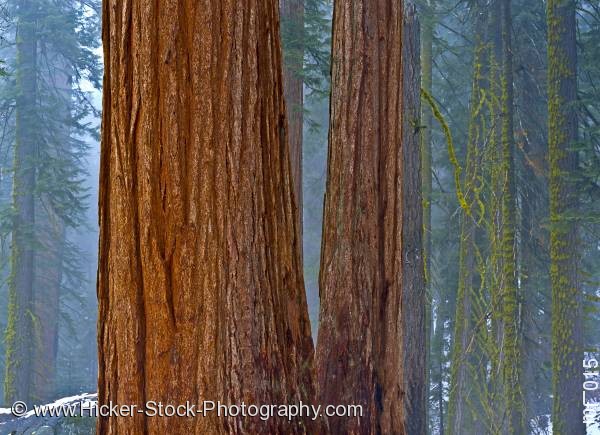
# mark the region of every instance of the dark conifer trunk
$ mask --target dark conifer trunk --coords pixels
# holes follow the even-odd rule
[[[32,397],[36,402],[45,403],[55,400],[57,359],[59,331],[59,310],[62,282],[63,253],[65,241],[65,224],[48,208],[47,212],[37,216],[37,238],[40,248],[35,257],[36,262],[34,310],[36,325],[35,336],[31,338],[34,343],[32,382]],[[42,225],[41,220],[45,221]]]
[[[548,0],[547,7],[548,31],[548,96],[549,100],[550,222],[550,239],[552,303],[553,414],[553,433],[557,435],[577,435],[585,433],[582,404],[582,370],[583,348],[582,325],[582,294],[579,274],[578,235],[577,225],[573,219],[577,214],[578,201],[573,178],[578,166],[578,154],[572,149],[576,145],[578,128],[577,113],[574,107],[577,98],[576,0]]]
[[[6,345],[5,403],[10,403],[18,400],[31,402],[32,398],[31,384],[34,326],[33,303],[34,265],[34,210],[36,130],[37,66],[36,8],[35,1],[23,0],[19,4],[17,20],[17,60],[16,75],[17,83],[15,148],[13,190],[13,206],[14,210],[12,238],[11,271],[9,285],[9,301]]]
[[[519,333],[520,321],[519,299],[517,277],[516,225],[516,213],[517,209],[514,153],[515,144],[514,137],[514,100],[513,77],[512,26],[512,5],[511,0],[503,0],[501,9],[502,53],[502,136],[501,149],[503,182],[502,203],[502,243],[503,303],[502,312],[504,332],[504,344],[503,379],[507,416],[507,430],[509,434],[520,435],[525,433],[524,402],[522,387]]]

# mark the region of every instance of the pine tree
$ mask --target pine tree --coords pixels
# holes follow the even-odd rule
[[[34,270],[34,193],[36,176],[35,161],[36,137],[30,132],[34,125],[38,124],[35,107],[38,96],[37,81],[37,68],[38,60],[36,26],[38,13],[34,0],[22,0],[19,4],[17,19],[17,43],[16,48],[17,82],[14,176],[13,181],[13,207],[11,269],[9,288],[9,306],[6,336],[6,372],[4,386],[5,402],[9,403],[19,400],[30,402],[32,398],[31,376],[33,365],[33,343],[31,339],[34,335],[33,292]]]
[[[92,133],[85,119],[92,109],[86,94],[79,86],[84,79],[96,84],[99,71],[97,58],[91,51],[96,47],[97,21],[92,13],[93,1],[84,8],[73,0],[58,1],[13,1],[9,6],[16,22],[17,51],[1,96],[4,105],[15,104],[18,110],[14,119],[8,117],[3,134],[3,145],[15,151],[12,212],[3,213],[11,219],[3,225],[3,237],[10,239],[12,244],[10,292],[15,303],[10,303],[7,330],[5,400],[47,401],[54,397],[60,314],[59,298],[70,298],[68,283],[80,287],[80,254],[67,235],[68,231],[78,228],[83,224],[87,195],[81,184],[85,174],[87,146],[80,137]],[[30,349],[27,354],[17,350],[19,340]],[[22,274],[26,264],[27,278]],[[25,312],[27,321],[20,320]],[[16,94],[10,90],[16,86]]]

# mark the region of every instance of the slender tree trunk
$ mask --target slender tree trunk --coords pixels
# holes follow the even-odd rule
[[[439,325],[433,325],[433,314],[435,302],[432,290],[432,284],[431,257],[432,253],[431,234],[431,195],[432,187],[431,144],[433,121],[432,111],[428,104],[422,105],[421,122],[423,129],[421,133],[422,186],[423,222],[423,251],[426,285],[427,302],[426,321],[427,330],[426,335],[427,340],[428,360],[432,360],[434,349],[431,343],[433,339],[432,335]],[[430,0],[424,7],[423,24],[421,34],[421,64],[422,78],[421,85],[428,93],[432,95],[432,60],[434,17],[434,1]],[[429,391],[431,390],[433,374],[432,367],[428,363],[427,372],[427,399],[429,404]]]
[[[327,423],[332,434],[421,433],[426,433],[425,404],[425,303],[422,246],[422,219],[418,96],[419,83],[418,31],[413,8],[404,9],[401,2],[385,0],[339,0],[334,5],[332,91],[327,185],[325,203],[320,283],[321,311],[316,364],[318,399],[320,403],[353,403],[363,405],[363,418],[331,418]]]
[[[443,435],[445,431],[444,411],[445,407],[443,374],[444,372],[444,341],[445,337],[444,333],[445,329],[444,325],[446,318],[446,303],[441,297],[438,301],[434,332],[431,343],[432,347],[432,359],[436,366],[432,366],[432,372],[431,381],[433,385],[435,393],[434,400],[438,407],[438,412],[439,434]]]
[[[56,390],[56,362],[58,347],[59,300],[62,281],[62,264],[65,239],[65,225],[51,209],[47,213],[36,215],[37,225],[38,241],[40,248],[36,254],[36,272],[34,281],[36,292],[34,300],[34,313],[36,321],[32,381],[32,396],[35,401],[41,403],[47,403],[57,398],[53,396]]]
[[[506,399],[505,391],[504,368],[506,355],[504,301],[508,284],[504,272],[505,259],[503,249],[503,208],[507,183],[504,162],[504,143],[505,109],[504,104],[505,90],[503,36],[503,0],[494,0],[491,4],[488,12],[490,25],[489,92],[490,123],[487,168],[490,184],[486,206],[490,210],[488,220],[489,256],[490,270],[489,287],[491,315],[491,322],[488,349],[491,365],[487,382],[489,386],[489,393],[486,401],[490,408],[490,416],[489,420],[490,432],[504,433],[508,430],[507,416],[509,404]]]
[[[490,198],[488,206],[490,210],[489,217],[489,233],[491,274],[490,285],[490,296],[492,308],[492,339],[495,343],[494,355],[492,355],[492,374],[490,378],[492,393],[497,401],[502,401],[503,393],[503,388],[500,364],[504,357],[504,328],[503,301],[505,286],[503,247],[503,203],[506,179],[503,175],[504,115],[504,78],[503,61],[504,57],[503,44],[503,22],[502,13],[504,0],[494,0],[488,12],[490,25],[490,51],[488,72],[489,78],[489,103],[490,108],[489,157]],[[495,412],[497,419],[496,424],[501,425],[504,414],[503,406],[497,406]]]
[[[37,125],[35,111],[37,88],[37,58],[36,13],[35,1],[22,0],[19,4],[17,20],[17,83],[15,149],[13,191],[13,203],[14,211],[12,241],[11,272],[9,286],[9,299],[6,348],[5,402],[10,403],[18,400],[30,402],[32,398],[31,393],[33,342],[35,327],[33,308],[34,256],[34,205],[36,136],[34,132]]]
[[[503,52],[502,75],[502,170],[503,174],[502,211],[502,233],[503,301],[502,312],[504,332],[503,389],[505,396],[507,415],[507,430],[509,434],[525,434],[523,393],[521,389],[521,368],[519,338],[519,300],[517,280],[517,262],[515,238],[516,216],[516,192],[514,154],[514,119],[513,63],[512,42],[512,15],[511,0],[502,0],[502,48]]]
[[[521,207],[520,254],[520,265],[519,278],[522,291],[520,337],[520,363],[521,387],[526,386],[523,390],[525,430],[529,434],[531,430],[530,425],[531,418],[538,416],[536,411],[539,406],[537,398],[542,392],[543,387],[538,380],[540,376],[538,364],[535,362],[539,360],[539,327],[536,321],[536,315],[539,310],[536,305],[535,259],[537,248],[533,233],[538,224],[534,220],[535,207],[531,187],[524,185],[525,192]],[[535,175],[531,169],[526,166],[521,177],[528,180],[535,180]]]
[[[424,231],[423,240],[425,263],[428,281],[428,288],[430,288],[429,280],[431,259],[431,202],[432,180],[432,167],[431,163],[433,116],[431,108],[427,103],[422,106],[422,118],[423,130],[421,134],[422,178],[422,192],[424,209],[423,213]],[[421,54],[422,86],[428,93],[432,94],[433,37],[434,23],[434,1],[430,0],[428,7],[427,16],[423,21],[421,36]]]
[[[469,366],[468,352],[473,333],[472,308],[473,278],[473,271],[475,267],[474,256],[471,250],[475,237],[474,223],[467,217],[463,217],[461,223],[459,265],[459,282],[457,294],[457,300],[451,366],[451,380],[449,400],[449,433],[456,435],[464,433],[464,429],[468,424],[470,412],[468,408],[470,392],[468,388]]]
[[[45,193],[36,200],[36,234],[37,248],[35,253],[34,302],[34,312],[37,326],[35,337],[33,362],[32,395],[35,401],[45,403],[55,400],[59,323],[59,309],[63,275],[63,263],[66,238],[66,224],[53,205],[52,194]],[[49,135],[48,141],[54,144],[46,150],[56,158],[60,158],[61,149],[70,146],[71,118],[71,81],[70,66],[58,55],[51,55],[48,60],[54,67],[45,78],[52,86],[55,129],[53,134]],[[39,44],[43,47],[43,41]]]
[[[483,61],[487,52],[484,36],[484,29],[487,22],[486,15],[479,8],[475,33],[472,86],[470,108],[469,133],[466,154],[465,173],[462,182],[464,186],[466,206],[469,211],[461,210],[458,284],[451,361],[450,387],[448,417],[448,430],[450,434],[476,433],[473,411],[480,406],[475,383],[485,381],[475,376],[475,371],[479,370],[479,364],[474,366],[473,356],[476,352],[475,341],[477,314],[476,304],[480,293],[481,279],[476,254],[481,243],[481,230],[477,224],[478,219],[475,192],[481,190],[480,182],[481,176],[480,160],[482,151],[480,142],[483,135],[482,128],[482,111],[478,109],[484,84]]]
[[[99,309],[99,402],[142,405],[149,400],[175,404],[212,400],[232,405],[297,403],[311,400],[312,342],[303,285],[283,99],[278,0],[224,0],[147,2],[140,0],[105,0],[103,6],[105,78],[99,206],[100,234],[98,287]],[[142,413],[130,418],[99,418],[99,434],[186,433],[210,434],[229,433],[306,433],[309,429],[302,420],[219,417],[215,412],[199,418],[146,418]]]
[[[405,3],[403,12],[402,33],[402,62],[403,74],[401,87],[402,97],[401,115],[402,125],[402,144],[400,149],[403,159],[403,166],[400,174],[402,204],[400,212],[402,219],[401,247],[402,263],[399,271],[402,278],[402,308],[400,312],[403,360],[402,367],[404,400],[402,401],[406,434],[425,435],[428,430],[428,378],[427,373],[429,345],[426,317],[427,301],[423,247],[423,213],[421,145],[420,68],[420,31],[415,7]],[[382,204],[387,208],[388,200],[384,197]],[[391,372],[385,376],[393,380]],[[383,424],[384,433],[389,433]],[[382,213],[385,221],[386,212]],[[397,430],[393,425],[391,430]],[[384,256],[387,251],[384,247]]]
[[[304,0],[280,0],[282,22],[282,26],[287,26],[291,37],[288,47],[284,47],[284,95],[286,103],[290,149],[291,170],[298,217],[299,241],[302,241],[303,204],[302,197],[302,181],[303,105],[304,96],[303,89],[304,82],[302,77],[304,52]]]
[[[523,151],[526,156],[523,163],[520,178],[531,181],[527,184],[521,185],[519,195],[521,196],[520,213],[521,221],[519,239],[519,278],[521,293],[520,355],[522,387],[524,403],[526,431],[531,432],[530,422],[535,418],[549,413],[540,411],[546,408],[546,404],[538,398],[549,396],[550,388],[546,379],[546,371],[541,371],[536,361],[541,360],[550,347],[542,344],[542,337],[550,337],[545,327],[539,324],[540,298],[539,290],[540,285],[546,287],[544,282],[540,283],[540,277],[547,277],[549,273],[542,271],[548,264],[544,261],[544,268],[539,264],[540,252],[549,252],[546,243],[547,237],[543,237],[544,228],[539,227],[539,217],[541,213],[546,214],[543,210],[541,203],[547,201],[538,192],[538,183],[542,182],[529,162],[529,156],[533,154],[533,149],[526,143]],[[521,122],[528,133],[538,126],[524,116]],[[528,107],[526,104],[534,100],[533,96],[524,93],[519,99],[519,104]],[[549,300],[547,304],[541,303],[545,312],[549,312]],[[549,316],[544,316],[544,322],[550,323]],[[524,80],[523,85],[529,83]],[[539,143],[533,146],[539,147]]]
[[[572,150],[577,140],[578,123],[575,107],[577,92],[576,0],[547,0],[548,37],[548,90],[549,106],[550,214],[551,232],[550,239],[552,302],[552,315],[553,409],[552,418],[554,435],[584,434],[582,399],[582,384],[583,380],[581,363],[583,356],[582,333],[582,302],[581,285],[578,273],[578,231],[573,219],[576,215],[578,201],[573,178],[578,166],[577,152]]]

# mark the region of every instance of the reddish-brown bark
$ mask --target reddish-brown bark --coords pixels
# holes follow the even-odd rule
[[[283,98],[277,0],[167,0],[156,2],[137,0],[105,0],[103,6],[105,65],[104,100],[100,185],[99,316],[99,402],[140,405],[151,400],[174,404],[215,399],[230,404],[279,404],[311,399],[312,344],[303,284]],[[99,434],[184,433],[304,433],[304,422],[275,418],[264,422],[257,418],[218,418],[216,414],[193,418],[147,418],[139,414],[129,418],[100,418],[98,424]]]
[[[320,283],[321,312],[316,361],[317,383],[317,401],[327,404],[363,404],[363,418],[330,418],[327,424],[330,432],[336,434],[425,434],[425,307],[422,247],[422,215],[419,142],[418,137],[419,89],[418,30],[413,7],[403,10],[402,2],[383,0],[338,0],[334,6],[332,92],[327,189],[325,203]]]

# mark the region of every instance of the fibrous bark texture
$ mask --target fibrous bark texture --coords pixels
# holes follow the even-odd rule
[[[332,434],[404,433],[425,434],[425,314],[424,276],[422,252],[422,217],[419,128],[419,80],[418,29],[413,8],[404,9],[401,1],[339,0],[334,5],[331,120],[320,281],[321,311],[316,363],[318,402],[325,404],[363,404],[363,418],[331,418],[325,423]]]
[[[283,96],[277,0],[168,0],[157,2],[138,0],[105,0],[103,6],[103,33],[105,70],[99,211],[100,231],[98,291],[99,305],[99,403],[139,404],[149,400],[175,404],[212,400],[230,404],[279,404],[310,400],[312,344],[301,270]],[[99,418],[98,430],[100,434],[182,433],[303,433],[308,429],[300,420],[218,417],[215,413],[195,418],[146,418],[143,413],[130,418]]]
[[[503,293],[502,322],[504,337],[503,344],[502,379],[507,418],[506,417],[507,433],[515,435],[525,434],[524,403],[522,387],[520,345],[519,328],[520,324],[519,311],[519,297],[517,277],[516,226],[517,194],[516,190],[514,124],[514,111],[512,27],[512,0],[502,0],[501,8],[502,70],[501,87],[502,85],[501,104],[502,127],[501,136],[501,168],[504,187],[502,194],[501,212],[502,216],[502,275]]]
[[[406,7],[403,16],[402,45],[402,143],[400,150],[403,159],[400,177],[402,200],[401,216],[402,220],[401,248],[402,252],[402,286],[401,290],[402,296],[400,319],[401,323],[403,362],[402,368],[404,401],[402,402],[405,419],[406,434],[426,435],[427,431],[427,360],[428,346],[426,320],[426,295],[423,235],[422,183],[420,142],[420,42],[419,27],[414,7]],[[400,428],[392,427],[393,431],[399,432]]]

